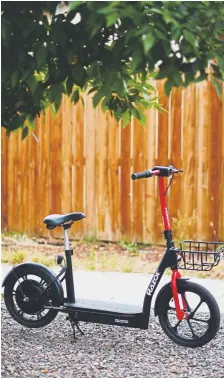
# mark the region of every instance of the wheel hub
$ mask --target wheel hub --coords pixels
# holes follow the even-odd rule
[[[34,314],[38,313],[42,309],[45,302],[45,295],[41,295],[44,289],[42,285],[38,282],[34,280],[28,279],[30,280],[24,280],[17,288],[15,297],[18,305],[22,311],[28,314]]]

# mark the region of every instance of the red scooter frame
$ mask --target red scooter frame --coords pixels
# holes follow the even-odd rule
[[[181,310],[178,293],[177,286],[177,279],[181,278],[181,275],[178,269],[173,269],[172,272],[171,280],[171,284],[176,311],[176,315],[178,319],[178,320],[182,320],[185,316],[186,319],[187,315],[185,311]],[[159,177],[159,192],[161,208],[163,221],[164,223],[164,230],[167,231],[171,231],[170,223],[168,213],[166,198],[165,194],[166,194],[164,181],[164,177]],[[186,305],[184,299],[183,300],[182,298],[184,309]],[[156,174],[154,172],[154,175],[159,175],[160,171],[158,170]],[[181,171],[183,170],[178,170]]]
[[[166,177],[183,171],[182,169],[180,170],[175,169],[171,166],[165,167],[156,166],[150,171],[134,174],[132,175],[132,179],[147,178],[147,177],[158,176],[160,202],[162,215],[164,227],[164,236],[167,241],[167,249],[174,248],[174,244],[172,240],[172,236],[170,223],[167,206],[166,198],[166,194],[169,184],[166,190],[165,187],[164,177]],[[176,310],[176,315],[179,321],[183,319],[183,318],[187,318],[187,313],[182,310],[180,304],[178,293],[177,284],[177,279],[181,279],[181,275],[178,270],[176,265],[176,269],[172,268],[171,284],[173,295],[174,302]],[[186,304],[184,298],[182,298],[183,304],[183,308],[186,309]]]

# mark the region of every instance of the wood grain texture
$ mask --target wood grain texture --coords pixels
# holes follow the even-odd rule
[[[137,180],[133,182],[133,185],[132,212],[131,225],[132,239],[136,241],[141,241],[143,237],[143,221],[144,197],[143,193],[144,187],[144,180]],[[144,152],[144,141],[146,137],[146,129],[141,126],[137,120],[133,120],[133,136],[132,140],[133,146],[133,172],[140,172],[145,171]]]
[[[62,192],[62,181],[63,179],[61,173],[61,168],[63,163],[62,158],[62,109],[60,107],[56,119],[51,112],[50,119],[50,165],[51,169],[50,173],[51,187],[50,213],[55,214],[61,214]],[[55,228],[52,232],[52,236],[61,236],[62,233],[60,228]]]
[[[181,153],[181,141],[182,135],[181,131],[182,113],[182,88],[174,88],[172,91],[171,101],[170,120],[170,130],[169,134],[170,140],[170,155],[169,164],[177,168],[182,168]],[[176,176],[173,181],[171,186],[169,190],[169,202],[168,200],[169,208],[169,213],[171,226],[172,228],[172,218],[177,215],[181,208],[181,176]],[[170,179],[166,181],[168,185]]]
[[[197,232],[201,240],[205,240],[208,235],[208,205],[209,207],[208,198],[208,133],[209,127],[211,106],[209,98],[210,96],[209,92],[208,83],[203,81],[197,91],[196,105],[197,123],[197,131],[198,135],[196,141],[197,139],[197,152],[195,153],[197,161],[197,180],[196,193],[195,193],[197,200],[197,213],[198,217],[197,222]]]
[[[8,172],[8,145],[7,140],[6,131],[2,129],[1,134],[1,200],[1,221],[2,229],[3,231],[8,229],[8,208],[7,204],[8,200],[8,184],[7,180]]]
[[[96,223],[97,238],[101,240],[107,240],[107,221],[109,209],[108,204],[108,184],[107,180],[108,164],[107,156],[108,146],[108,113],[104,114],[101,110],[98,109],[98,124],[96,130],[96,183],[95,187],[96,193]]]
[[[131,124],[121,129],[121,141],[120,164],[120,176],[121,174],[120,181],[120,230],[121,236],[120,236],[122,240],[129,240],[131,236],[131,199],[131,178],[130,180],[131,172]]]
[[[157,243],[163,242],[161,215],[156,178],[131,182],[131,173],[150,169],[155,165],[173,164],[176,168],[184,168],[184,173],[175,178],[168,196],[168,207],[171,217],[177,217],[179,211],[180,217],[191,219],[195,213],[197,220],[193,235],[200,239],[224,240],[224,232],[224,84],[222,84],[222,97],[220,102],[210,81],[192,85],[185,89],[173,89],[170,99],[166,97],[163,90],[164,81],[156,82],[161,102],[167,111],[163,114],[154,109],[146,113],[147,124],[144,129],[135,119],[124,130],[108,113],[104,114],[100,109],[93,109],[91,95],[84,98],[84,106],[80,103],[73,106],[65,96],[56,119],[49,110],[36,121],[35,134],[39,141],[30,133],[27,139],[21,142],[21,132],[13,133],[8,139],[2,130],[2,230],[32,234],[43,236],[63,236],[60,227],[49,234],[42,222],[44,217],[51,213],[63,213],[81,211],[85,213],[86,219],[76,223],[72,228],[70,234],[77,239],[87,236],[99,239],[117,241],[122,240]]]
[[[119,184],[119,145],[120,129],[119,125],[114,118],[113,118],[108,114],[107,124],[108,130],[108,143],[107,156],[108,166],[107,175],[108,195],[107,202],[108,200],[108,205],[107,230],[107,239],[119,241],[120,239],[120,209]]]
[[[72,137],[74,144],[73,154],[74,176],[73,188],[74,204],[74,212],[84,212],[84,200],[83,196],[84,188],[84,131],[84,109],[80,100],[73,108],[73,115],[72,119],[74,130],[73,128],[73,133]],[[75,224],[71,231],[71,232],[76,238],[80,238],[82,234],[84,225],[83,224],[84,221],[79,221],[75,223]]]
[[[85,211],[86,219],[83,221],[84,225],[84,232],[85,236],[92,238],[96,236],[96,232],[97,228],[96,223],[96,183],[97,179],[96,174],[96,131],[98,127],[98,111],[92,107],[92,96],[90,95],[85,97],[85,161],[85,170],[84,193]]]

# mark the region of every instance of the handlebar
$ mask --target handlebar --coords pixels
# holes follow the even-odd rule
[[[151,169],[153,170],[148,170],[143,172],[135,173],[134,172],[131,176],[132,180],[140,179],[144,178],[148,178],[153,176],[168,177],[174,174],[181,172],[183,172],[183,169],[176,169],[172,166],[165,167],[163,166],[156,166]]]

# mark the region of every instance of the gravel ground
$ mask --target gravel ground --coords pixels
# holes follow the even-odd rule
[[[190,349],[178,346],[168,339],[162,330],[152,311],[149,331],[81,323],[81,327],[85,333],[84,337],[77,333],[77,341],[73,342],[72,330],[69,322],[65,321],[65,315],[61,314],[47,327],[40,329],[27,329],[15,322],[6,311],[5,307],[2,301],[2,378],[14,377],[27,378],[41,377],[62,378],[156,378],[173,378],[178,377],[199,378],[224,378],[224,362],[223,358],[224,342],[224,315],[222,315],[221,328],[216,338],[202,348]]]

